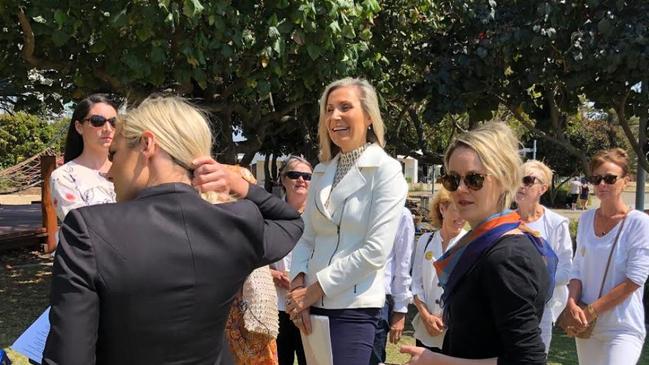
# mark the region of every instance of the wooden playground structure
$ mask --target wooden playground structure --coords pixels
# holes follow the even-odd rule
[[[28,205],[0,205],[0,252],[20,247],[41,246],[43,251],[47,253],[54,251],[56,244],[57,220],[55,209],[52,202],[50,188],[50,177],[52,172],[57,166],[56,155],[48,149],[10,168],[0,171],[0,179],[10,182],[13,189],[2,194],[14,193],[32,187],[41,186],[41,200]]]

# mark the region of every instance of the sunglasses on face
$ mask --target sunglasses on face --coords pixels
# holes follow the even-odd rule
[[[588,180],[591,184],[595,185],[599,185],[603,180],[606,184],[610,185],[615,184],[619,176],[610,174],[605,174],[607,175],[593,175],[589,177],[588,176]]]
[[[476,191],[481,189],[484,185],[484,181],[487,175],[485,174],[471,173],[463,177],[454,173],[450,173],[445,175],[440,178],[441,182],[445,189],[451,192],[455,192],[459,187],[462,180],[468,189]]]
[[[289,171],[284,175],[290,179],[295,180],[299,179],[301,177],[306,181],[310,181],[313,174],[306,172],[293,171]]]
[[[114,128],[116,124],[116,119],[115,117],[109,118],[105,118],[104,116],[98,115],[93,115],[83,120],[85,121],[89,121],[92,126],[95,127],[103,127],[107,121],[108,122],[112,125],[110,126]]]
[[[528,175],[530,176],[524,176],[522,179],[522,183],[527,187],[534,185],[538,180],[539,184],[542,184],[541,180],[537,178],[534,176]]]

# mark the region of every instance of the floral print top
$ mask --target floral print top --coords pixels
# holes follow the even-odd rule
[[[96,170],[81,165],[73,161],[70,161],[54,170],[51,176],[51,191],[53,203],[55,207],[58,219],[62,222],[69,211],[76,208],[92,205],[115,202],[115,194],[112,182],[109,181]]]

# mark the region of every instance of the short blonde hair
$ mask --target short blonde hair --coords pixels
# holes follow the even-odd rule
[[[442,188],[435,193],[432,199],[430,206],[430,214],[429,216],[431,224],[434,228],[438,230],[442,228],[444,218],[441,213],[440,208],[442,206],[448,207],[452,202],[450,192],[442,187]]]
[[[520,143],[511,129],[503,122],[488,122],[481,126],[456,137],[447,149],[444,159],[445,167],[448,171],[449,160],[456,148],[461,147],[469,148],[476,152],[489,175],[493,176],[500,185],[503,191],[499,201],[499,209],[502,210],[510,207],[514,196],[520,185],[520,168],[522,163],[518,148]]]
[[[384,123],[381,116],[376,92],[373,86],[367,80],[358,78],[352,78],[348,77],[330,83],[325,89],[319,101],[320,109],[318,131],[320,152],[319,158],[322,163],[331,160],[339,151],[339,147],[334,144],[329,137],[328,128],[326,121],[326,109],[328,98],[331,92],[337,89],[351,86],[356,87],[359,92],[359,97],[363,110],[369,117],[372,123],[371,128],[368,132],[368,141],[378,143],[381,147],[385,147],[384,130]]]
[[[142,134],[146,131],[153,133],[160,148],[168,154],[175,162],[190,172],[193,170],[192,161],[201,156],[210,156],[212,146],[212,134],[208,123],[206,114],[183,98],[175,96],[165,97],[153,96],[145,99],[135,108],[130,110],[118,119],[116,131],[126,139],[127,144],[131,147],[139,143]],[[225,200],[216,193],[203,193],[202,198],[213,203],[221,202]]]
[[[542,183],[549,187],[552,183],[553,173],[551,169],[547,165],[540,161],[536,160],[529,160],[522,164],[521,169],[523,176],[528,176],[526,175],[533,171],[540,172],[542,179]]]

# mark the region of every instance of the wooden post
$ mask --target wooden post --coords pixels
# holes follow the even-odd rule
[[[56,212],[51,198],[50,179],[52,173],[56,167],[56,156],[43,155],[40,159],[41,167],[41,177],[43,182],[41,188],[42,218],[43,226],[47,232],[47,237],[46,252],[48,253],[53,252],[56,248],[57,220]]]

